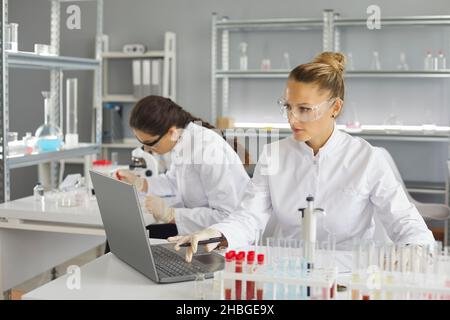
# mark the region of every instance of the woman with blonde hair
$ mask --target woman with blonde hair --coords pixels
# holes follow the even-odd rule
[[[341,53],[323,52],[314,58],[312,62],[300,65],[290,72],[283,97],[279,102],[292,130],[292,136],[265,146],[242,202],[237,211],[222,221],[204,230],[185,236],[171,237],[169,241],[177,242],[176,249],[181,243],[192,242],[185,255],[189,262],[197,249],[198,241],[221,236],[226,238],[221,244],[230,248],[244,247],[252,243],[258,230],[264,230],[269,219],[273,217],[282,237],[302,239],[299,209],[307,206],[307,197],[312,194],[316,206],[325,209],[326,215],[317,219],[317,241],[326,240],[330,232],[335,238],[338,249],[349,249],[354,239],[372,239],[374,231],[374,215],[378,216],[391,240],[398,244],[431,244],[434,239],[416,208],[409,200],[380,149],[372,146],[362,138],[354,137],[337,129],[335,119],[343,109],[344,93],[344,74],[345,58]],[[218,243],[206,244],[207,251],[217,247]]]

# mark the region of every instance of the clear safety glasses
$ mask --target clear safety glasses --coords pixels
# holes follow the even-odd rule
[[[300,104],[292,106],[288,103],[286,99],[282,98],[278,100],[281,114],[287,119],[291,117],[299,121],[304,122],[314,121],[320,119],[329,107],[331,107],[338,98],[333,98],[329,100],[323,101],[322,103],[315,105]]]

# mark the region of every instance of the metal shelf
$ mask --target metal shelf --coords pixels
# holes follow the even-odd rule
[[[142,54],[132,54],[121,52],[106,52],[101,55],[105,59],[123,59],[144,58],[164,58],[164,51],[148,51]]]
[[[95,70],[100,67],[100,61],[93,59],[59,56],[51,56],[39,55],[28,52],[7,52],[8,62],[8,66],[14,68],[43,69],[79,70]]]
[[[96,154],[100,152],[100,146],[96,144],[80,143],[78,147],[71,148],[53,152],[36,153],[24,155],[20,155],[8,156],[7,159],[8,167],[11,169],[18,168],[35,165],[52,161],[74,158],[89,155]]]
[[[216,78],[287,78],[288,74],[289,74],[289,70],[285,70],[279,69],[281,70],[272,70],[268,71],[254,70],[243,71],[239,70],[232,70],[226,71],[218,70],[216,73]]]
[[[450,70],[429,71],[421,70],[410,70],[406,71],[392,70],[381,70],[377,71],[369,70],[355,70],[351,71],[347,71],[345,74],[345,78],[450,78]]]
[[[102,144],[102,148],[110,148],[125,149],[129,149],[136,148],[142,146],[141,144],[137,143],[128,143],[125,142],[121,143],[104,143]]]
[[[267,19],[245,20],[232,20],[218,21],[216,24],[217,28],[220,29],[235,31],[256,30],[278,29],[285,30],[322,29],[323,25],[323,20],[319,19],[288,19]]]
[[[383,125],[378,129],[374,129],[358,131],[347,130],[341,125],[336,126],[341,130],[351,135],[361,137],[368,140],[391,141],[427,142],[441,142],[446,143],[450,142],[450,130],[443,130],[446,128],[440,127],[436,127],[438,128],[434,133],[417,130],[400,130],[394,133],[392,130],[386,130],[382,129]],[[247,126],[241,126],[235,128],[240,129],[247,130],[247,132],[225,132],[226,135],[232,137],[258,137],[266,135],[270,136],[273,132],[267,127],[269,129],[262,128],[258,128]],[[279,126],[272,124],[269,128],[278,130],[277,134],[281,139],[291,135],[291,131],[286,128],[285,124],[279,124]]]
[[[383,27],[386,26],[405,26],[409,25],[428,26],[450,26],[450,15],[444,15],[442,16],[422,16],[400,17],[383,17],[382,20]],[[347,27],[362,26],[366,27],[367,23],[367,19],[341,19],[337,18],[334,22],[335,27]]]
[[[117,102],[130,103],[134,103],[138,101],[133,95],[106,95],[108,96],[104,96],[102,99],[103,102]]]
[[[450,68],[449,70],[435,71],[413,70],[409,71],[387,70],[381,70],[377,71],[369,70],[360,70],[348,71],[344,74],[346,78],[450,78]],[[278,69],[280,70],[272,70],[268,71],[254,70],[243,71],[239,70],[230,70],[226,71],[220,70],[216,71],[216,78],[241,78],[245,79],[249,78],[258,79],[270,79],[287,78],[289,74],[289,70]]]

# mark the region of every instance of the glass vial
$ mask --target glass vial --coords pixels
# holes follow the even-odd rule
[[[66,131],[65,142],[67,147],[72,147],[78,145],[79,140],[77,128],[78,122],[77,115],[78,117],[78,98],[77,94],[78,90],[78,82],[77,78],[70,78],[66,80]]]
[[[380,61],[379,54],[376,50],[375,52],[374,50],[372,59],[371,68],[373,70],[381,70],[381,65]]]
[[[437,57],[434,58],[434,70],[446,70],[446,59],[442,51],[439,51]]]
[[[239,48],[240,46],[240,70],[248,70],[248,59],[247,52],[248,44],[245,42],[241,42]]]
[[[41,183],[39,181],[33,189],[33,194],[35,201],[40,201],[44,200],[44,189]]]
[[[400,52],[400,62],[398,66],[397,67],[398,70],[409,70],[409,67],[406,61],[406,55],[403,51],[401,54]]]

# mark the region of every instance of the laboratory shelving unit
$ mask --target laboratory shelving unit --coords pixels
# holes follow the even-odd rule
[[[176,101],[176,34],[172,32],[165,32],[164,39],[164,50],[159,50],[147,51],[143,54],[139,54],[119,52],[105,52],[102,54],[103,62],[103,95],[102,102],[112,102],[133,103],[138,101],[132,94],[110,94],[109,91],[108,81],[109,73],[109,60],[114,59],[163,59],[162,95]]]
[[[8,0],[2,0],[0,24],[1,52],[0,67],[1,71],[0,84],[0,138],[1,142],[0,155],[0,202],[10,201],[10,169],[24,167],[51,162],[51,185],[55,187],[57,179],[57,165],[56,161],[73,158],[85,157],[85,164],[88,164],[89,157],[100,152],[102,124],[101,96],[102,80],[101,74],[102,66],[101,52],[102,48],[101,38],[103,30],[103,0],[83,0],[96,2],[96,24],[95,57],[91,59],[66,56],[59,56],[60,46],[61,2],[74,2],[70,0],[51,0],[50,39],[50,44],[55,50],[56,56],[47,56],[39,55],[29,52],[5,52],[5,26],[8,22]],[[54,107],[50,116],[52,121],[62,128],[63,120],[63,107],[62,94],[64,70],[88,70],[93,71],[94,80],[93,109],[93,122],[92,143],[80,143],[77,147],[69,148],[64,148],[60,151],[9,156],[7,138],[9,127],[9,93],[8,72],[9,68],[40,69],[50,70],[50,89],[53,99]]]
[[[332,10],[324,10],[321,19],[271,19],[249,20],[231,20],[227,17],[219,18],[215,12],[212,16],[211,33],[211,121],[215,122],[218,117],[225,117],[229,116],[230,81],[234,79],[286,79],[290,70],[274,69],[268,71],[256,70],[236,70],[230,69],[230,32],[241,32],[281,30],[300,30],[322,30],[322,51],[340,51],[341,27],[366,27],[367,19],[344,19]],[[379,130],[362,130],[348,133],[370,140],[385,141],[427,142],[450,143],[450,127],[445,127],[443,131],[425,134],[420,132],[403,131],[398,133],[391,133],[382,129],[381,124]],[[415,70],[402,71],[398,70],[348,70],[345,75],[346,79],[358,78],[377,79],[407,78],[414,79],[450,79],[450,69],[437,71]],[[450,15],[440,16],[387,17],[383,17],[383,27],[390,26],[450,26]],[[449,204],[449,180],[447,176],[444,183],[438,183],[406,182],[409,192],[445,195],[445,204]],[[247,137],[257,137],[258,133],[253,132],[249,134],[239,132],[236,136]],[[289,131],[280,127],[278,134],[280,138],[288,136]],[[448,222],[445,222],[445,241],[447,244]],[[245,129],[249,127],[236,122],[235,127]],[[270,127],[262,123],[261,128]]]
[[[116,51],[105,52],[102,54],[103,62],[103,92],[102,103],[116,103],[131,104],[135,103],[139,100],[131,94],[113,94],[109,92],[108,80],[109,78],[109,61],[119,59],[123,60],[142,59],[163,59],[162,90],[162,95],[169,98],[174,101],[176,101],[176,34],[172,32],[165,32],[164,37],[164,46],[163,50],[153,50],[140,54],[127,53]],[[108,152],[112,149],[133,149],[139,146],[135,141],[131,142],[123,141],[125,142],[111,143],[106,143],[102,144],[102,158],[108,158]]]

